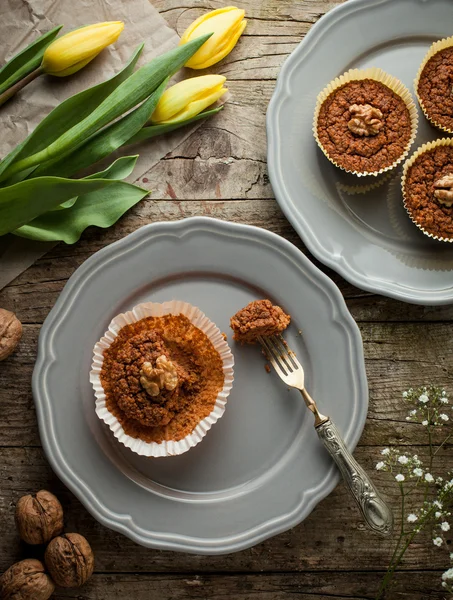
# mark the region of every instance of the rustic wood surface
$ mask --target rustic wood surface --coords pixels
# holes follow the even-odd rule
[[[0,292],[0,306],[15,311],[24,325],[24,338],[17,353],[0,366],[0,482],[0,572],[29,551],[19,542],[13,524],[14,504],[21,494],[45,487],[60,496],[67,515],[67,529],[82,532],[90,541],[96,554],[96,571],[91,581],[79,590],[57,591],[55,598],[114,600],[122,598],[173,600],[192,599],[284,600],[373,599],[389,558],[391,542],[372,536],[363,530],[343,483],[323,501],[303,524],[249,550],[223,557],[203,557],[145,549],[98,524],[53,474],[41,449],[30,384],[40,326],[72,273],[91,253],[149,222],[202,214],[267,228],[287,238],[308,253],[277,206],[268,180],[266,162],[265,112],[282,62],[321,15],[340,2],[329,0],[242,0],[241,4],[247,11],[248,27],[235,51],[211,71],[226,74],[232,95],[225,110],[202,127],[146,174],[141,183],[153,190],[152,198],[143,201],[109,231],[89,230],[75,246],[59,245]],[[418,426],[406,423],[400,398],[403,388],[434,382],[453,390],[453,307],[411,306],[359,290],[315,261],[339,286],[363,336],[370,390],[370,408],[366,427],[355,455],[371,470],[383,445],[400,444],[421,456],[426,455],[425,441]],[[434,548],[428,531],[408,552],[390,599],[421,600],[446,597],[440,586],[440,575],[448,565],[447,553]],[[217,0],[152,0],[162,14],[179,33],[202,12],[225,4]],[[374,475],[390,502],[397,504],[396,488],[385,475]],[[453,448],[446,446],[442,458],[446,467],[453,467]]]

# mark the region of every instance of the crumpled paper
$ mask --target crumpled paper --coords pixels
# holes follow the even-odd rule
[[[0,65],[5,62],[41,34],[60,24],[65,24],[60,35],[80,26],[102,21],[123,20],[126,26],[117,42],[105,50],[82,70],[72,76],[63,78],[42,76],[35,80],[0,108],[1,135],[0,140],[0,157],[4,156],[26,137],[47,114],[63,100],[83,90],[109,78],[119,71],[140,43],[146,42],[137,67],[177,45],[179,38],[148,0],[0,0]],[[37,242],[4,235],[0,240],[0,290],[47,252],[54,244]],[[163,157],[193,132],[199,124],[177,131],[168,136],[162,136],[131,147],[131,154],[139,153],[140,157],[130,181],[136,181]]]

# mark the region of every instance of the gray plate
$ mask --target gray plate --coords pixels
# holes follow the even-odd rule
[[[313,254],[356,286],[408,302],[430,305],[453,303],[453,245],[430,240],[411,223],[402,206],[400,187],[400,171],[393,172],[380,187],[371,192],[360,194],[349,186],[365,185],[363,180],[344,173],[330,164],[316,145],[312,132],[312,123],[317,94],[329,81],[350,68],[380,67],[400,79],[413,91],[413,82],[422,59],[432,42],[452,34],[453,4],[452,0],[349,0],[321,18],[284,64],[267,114],[269,173],[276,198],[288,218]],[[424,142],[443,136],[430,126],[420,111],[420,126],[414,149]]]
[[[38,358],[33,377],[33,388],[43,446],[53,469],[99,521],[146,546],[208,554],[226,553],[243,549],[299,523],[335,485],[339,477],[316,436],[311,417],[297,392],[287,390],[274,374],[267,374],[259,348],[232,346],[235,357],[235,382],[223,418],[215,424],[201,444],[182,456],[160,459],[141,458],[118,443],[105,425],[95,416],[93,392],[88,378],[94,343],[101,337],[113,316],[141,302],[183,299],[201,308],[224,331],[230,333],[228,317],[254,298],[267,296],[285,307],[294,318],[286,337],[306,366],[308,386],[323,409],[334,417],[350,448],[358,442],[366,417],[368,398],[361,337],[338,289],[289,242],[265,230],[203,218],[194,218],[172,223],[160,223],[147,226],[91,256],[71,277],[44,324],[40,335]]]

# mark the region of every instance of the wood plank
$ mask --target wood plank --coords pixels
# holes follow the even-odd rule
[[[0,504],[0,571],[25,555],[26,547],[19,542],[14,526],[14,505],[21,495],[44,488],[54,492],[60,499],[65,511],[65,531],[77,531],[85,535],[92,545],[96,556],[96,571],[104,573],[148,573],[255,572],[350,571],[385,571],[393,546],[392,540],[374,535],[365,530],[357,511],[344,485],[340,483],[331,495],[322,501],[303,523],[292,529],[245,551],[224,556],[208,557],[152,550],[140,547],[122,535],[107,529],[95,521],[52,472],[41,448],[0,448],[1,481]],[[447,549],[438,549],[432,544],[430,532],[424,532],[408,551],[402,568],[411,570],[427,568],[432,569],[446,569],[449,561]],[[372,476],[395,510],[399,504],[398,487],[388,474],[375,472]],[[362,464],[371,471],[379,455],[375,448],[360,447],[355,454]],[[445,468],[453,462],[453,451],[451,447],[444,451]],[[426,448],[414,446],[407,451],[418,454],[422,459],[426,457]],[[413,495],[411,502],[421,503],[422,497]]]
[[[332,573],[319,575],[314,573],[259,575],[246,575],[240,574],[228,576],[195,575],[190,577],[117,575],[113,576],[102,574],[96,575],[80,589],[58,589],[53,598],[57,600],[68,598],[79,600],[122,600],[133,596],[135,600],[148,600],[153,597],[162,600],[199,600],[203,599],[220,600],[231,597],[237,600],[324,600],[332,599],[343,600],[371,600],[380,583],[380,575],[373,573],[359,573]],[[445,594],[440,586],[441,571],[412,572],[396,576],[391,598],[393,600],[446,600]]]

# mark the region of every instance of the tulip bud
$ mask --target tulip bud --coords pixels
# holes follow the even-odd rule
[[[206,33],[214,32],[213,34],[189,60],[185,66],[195,69],[202,69],[210,66],[218,62],[231,52],[246,27],[245,11],[232,6],[212,11],[200,17],[189,26],[181,37],[180,44],[186,43]]]
[[[48,46],[44,53],[42,64],[42,68],[45,73],[61,77],[75,73],[81,69],[92,60],[105,48],[117,40],[124,27],[124,23],[120,21],[115,22],[110,22],[98,23],[83,27],[70,32],[58,38]]]
[[[163,93],[150,119],[151,124],[176,123],[194,117],[221,97],[228,89],[222,86],[226,80],[225,76],[217,75],[205,75],[181,81],[171,87]]]

